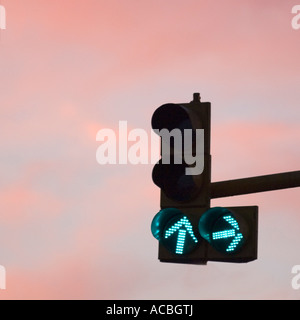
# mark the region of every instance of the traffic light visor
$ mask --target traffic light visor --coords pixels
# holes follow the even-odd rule
[[[167,129],[170,131],[176,128],[181,130],[188,129],[193,129],[192,123],[187,110],[185,107],[179,104],[164,104],[155,111],[152,117],[152,128],[160,130],[163,129]]]
[[[194,198],[198,193],[200,189],[201,177],[198,176],[186,175],[186,171],[187,165],[183,163],[181,164],[176,164],[172,163],[168,164],[163,164],[161,159],[153,168],[152,177],[154,183],[164,191],[167,197],[176,201],[182,202],[183,201],[188,201]]]

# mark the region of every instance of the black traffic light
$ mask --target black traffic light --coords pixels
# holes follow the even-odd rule
[[[161,136],[161,160],[155,165],[152,175],[154,183],[161,188],[161,208],[174,207],[206,206],[210,200],[209,192],[211,159],[210,158],[210,103],[201,103],[200,98],[198,94],[194,94],[194,99],[192,102],[183,104],[164,104],[155,111],[152,118],[152,127],[155,132]]]
[[[210,208],[211,174],[210,135],[210,102],[200,102],[200,95],[196,93],[193,100],[189,103],[177,104],[164,104],[155,111],[152,118],[152,128],[161,138],[161,159],[153,169],[152,177],[154,182],[161,190],[160,210],[153,219],[151,227],[152,234],[159,242],[159,259],[163,262],[172,262],[196,264],[204,264],[208,261],[247,262],[257,258],[257,233],[258,207],[254,206],[250,207]]]
[[[199,218],[198,229],[201,237],[206,240],[205,244],[207,248],[206,256],[208,261],[239,262],[248,262],[257,259],[258,222],[258,206],[245,206],[241,207],[215,207],[208,210]]]

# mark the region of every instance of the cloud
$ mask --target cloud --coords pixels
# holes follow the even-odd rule
[[[297,84],[299,47],[298,34],[291,28],[290,2],[275,1],[271,7],[264,2],[250,3],[228,0],[217,5],[208,1],[165,1],[158,4],[153,1],[126,1],[70,0],[46,2],[28,0],[23,2],[10,0],[6,5],[8,21],[0,61],[2,93],[0,99],[1,129],[0,234],[1,252],[0,263],[7,267],[7,291],[1,294],[5,298],[179,298],[235,298],[296,297],[290,290],[290,266],[296,264],[298,212],[297,189],[216,200],[212,203],[223,205],[260,205],[260,256],[258,261],[242,266],[211,263],[206,267],[163,264],[157,261],[157,241],[150,235],[151,220],[160,208],[159,188],[154,185],[151,178],[152,165],[99,165],[95,158],[97,148],[96,133],[102,128],[112,128],[117,134],[119,120],[128,120],[128,131],[138,126],[150,133],[151,116],[157,106],[166,102],[189,102],[194,89],[199,90],[204,99],[212,102],[212,171],[213,181],[287,171],[299,169],[298,89]],[[281,238],[283,231],[281,226],[290,231]]]
[[[260,175],[280,172],[297,170],[300,156],[297,147],[297,139],[300,135],[299,127],[295,124],[287,124],[276,122],[270,123],[237,121],[216,125],[213,129],[212,137],[213,174],[217,175],[222,172],[223,176],[227,175],[226,172],[234,172],[234,178],[242,177],[245,175]]]

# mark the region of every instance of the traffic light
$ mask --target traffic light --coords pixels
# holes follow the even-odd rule
[[[152,177],[155,184],[161,188],[161,207],[181,207],[206,206],[210,201],[209,191],[211,158],[210,160],[210,103],[201,103],[200,98],[198,94],[194,94],[194,99],[191,103],[177,104],[164,104],[155,111],[152,118],[152,127],[155,132],[161,136],[161,159],[155,166],[153,170]]]
[[[247,262],[257,258],[257,232],[258,206],[245,207],[215,208],[210,208],[211,174],[210,133],[210,102],[200,102],[200,95],[196,93],[193,100],[189,103],[176,104],[172,103],[164,104],[155,111],[152,117],[152,128],[161,138],[161,159],[153,168],[152,177],[155,184],[161,189],[160,198],[160,205],[161,209],[155,216],[151,225],[152,234],[159,242],[159,260],[163,262],[171,262],[197,264],[205,264],[209,261],[240,262]]]
[[[198,227],[199,232],[202,238],[206,240],[207,246],[207,260],[213,261],[234,262],[248,262],[257,259],[258,221],[258,206],[244,206],[242,207],[215,207],[208,210],[200,216]]]

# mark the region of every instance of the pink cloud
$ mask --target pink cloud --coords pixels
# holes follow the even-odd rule
[[[297,214],[299,207],[296,189],[215,201],[221,205],[260,205],[263,255],[251,266],[228,266],[213,264],[202,268],[165,265],[157,262],[157,243],[150,233],[151,220],[159,208],[159,190],[150,179],[153,165],[101,166],[94,160],[98,144],[95,140],[96,132],[102,128],[112,128],[118,133],[118,121],[128,119],[128,131],[140,124],[150,132],[151,114],[158,105],[174,98],[188,102],[195,87],[212,103],[212,131],[213,181],[299,169],[298,90],[297,86],[299,46],[298,35],[290,26],[292,1],[275,1],[271,7],[262,2],[245,3],[229,0],[217,5],[208,1],[168,1],[157,4],[152,1],[61,1],[41,3],[37,0],[4,2],[8,13],[8,25],[1,45],[0,60],[2,94],[0,100],[2,147],[0,196],[1,248],[0,263],[7,267],[7,292],[0,292],[2,298],[157,298],[254,297],[259,292],[259,297],[295,296],[289,290],[290,264],[295,263],[297,240]],[[281,226],[282,212],[293,219],[284,221],[292,232],[285,239],[277,238]],[[279,245],[283,243],[291,248],[281,253],[269,245],[270,236]],[[282,270],[274,272],[272,263],[276,263]],[[273,270],[274,278],[266,275]]]
[[[44,193],[37,190],[29,189],[27,185],[14,185],[1,190],[0,197],[0,209],[2,213],[1,218],[2,223],[16,223],[21,224],[29,220],[34,219],[38,217],[42,217],[44,219],[50,216],[53,217],[57,216],[62,210],[64,206],[63,205],[60,199],[59,199],[50,193]]]
[[[222,175],[226,176],[226,171],[230,172],[234,170],[234,174],[236,178],[241,177],[246,174],[259,175],[287,171],[297,170],[300,156],[297,147],[297,141],[296,137],[300,136],[299,126],[290,124],[286,125],[279,123],[269,123],[246,122],[242,123],[240,121],[221,125],[219,124],[213,128],[212,152],[213,156],[213,166],[212,171],[214,175],[222,172]]]

